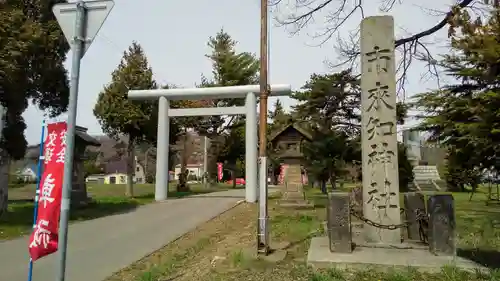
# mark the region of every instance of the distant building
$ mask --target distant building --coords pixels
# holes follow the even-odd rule
[[[85,181],[87,182],[85,183],[103,184],[105,183],[106,174],[94,174],[86,177]]]
[[[37,179],[37,166],[35,163],[31,163],[29,164],[28,164],[19,171],[18,170],[17,176],[19,180],[26,182],[35,182]]]
[[[92,182],[100,184],[127,184],[127,162],[124,158],[123,160],[113,161],[106,163],[104,171],[104,174],[100,174],[90,175],[86,178],[86,182]],[[135,163],[133,179],[134,183],[138,183],[141,184],[146,183],[146,177],[144,168],[142,164],[137,161],[137,156],[135,159]]]
[[[172,147],[173,155],[172,159],[173,169],[172,173],[175,180],[178,180],[181,168],[182,157],[186,157],[186,167],[189,172],[189,175],[201,178],[204,172],[203,168],[204,157],[207,157],[208,173],[212,167],[212,173],[216,173],[215,158],[212,153],[212,149],[216,149],[216,145],[208,138],[199,135],[195,132],[188,132],[189,136],[188,138],[180,138]],[[206,147],[207,149],[207,155],[204,154],[205,141],[207,141]],[[184,149],[187,149],[188,155],[184,155]]]
[[[115,173],[111,174],[105,175],[104,180],[104,184],[127,184],[127,174],[123,173]]]
[[[201,179],[203,175],[203,164],[201,163],[191,163],[186,165],[186,170],[189,172],[188,177],[196,177],[197,179]],[[181,172],[181,165],[179,164],[175,166],[174,174],[174,178],[175,180],[179,180],[179,175]]]

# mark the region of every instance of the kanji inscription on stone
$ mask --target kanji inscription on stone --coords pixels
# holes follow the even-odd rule
[[[393,122],[380,122],[379,118],[375,117],[369,117],[369,118],[367,126],[368,139],[371,140],[375,138],[373,137],[380,136],[386,136],[391,135],[395,132],[393,132],[394,124]]]
[[[389,91],[389,87],[386,85],[381,84],[380,82],[376,82],[374,88],[368,90],[369,95],[368,98],[370,101],[370,103],[367,109],[367,111],[371,111],[373,109],[378,110],[383,108],[384,107],[388,109],[394,109],[394,107],[390,102],[391,97],[391,93]]]
[[[376,16],[363,19],[361,26],[361,58],[362,122],[362,156],[363,190],[363,216],[376,224],[391,226],[401,224],[399,205],[399,190],[396,123],[396,83],[394,59],[394,22],[391,16]],[[401,243],[401,230],[376,227],[369,224],[364,224],[366,242],[394,244]]]
[[[391,59],[391,51],[388,49],[382,49],[378,46],[374,46],[372,51],[366,53],[367,59],[370,64],[369,64],[368,68],[368,72],[373,72],[373,65],[375,65],[376,72],[378,73],[383,72],[387,72],[388,70],[388,64]]]

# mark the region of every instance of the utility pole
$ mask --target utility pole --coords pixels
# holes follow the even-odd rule
[[[204,140],[203,159],[203,173],[202,177],[205,189],[206,187],[207,189],[208,180],[207,175],[208,175],[207,171],[208,163],[208,157],[207,159],[208,153],[208,137],[206,136],[204,136]]]
[[[260,20],[261,24],[260,37],[260,114],[259,118],[260,122],[259,127],[259,161],[260,165],[259,176],[259,216],[258,220],[257,249],[258,254],[268,255],[270,250],[269,243],[268,205],[267,166],[267,154],[266,150],[267,144],[267,107],[269,90],[268,79],[268,5],[267,0],[261,0],[261,11]]]

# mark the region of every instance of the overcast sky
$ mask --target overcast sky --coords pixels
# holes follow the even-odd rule
[[[237,47],[239,51],[249,51],[258,54],[259,46],[259,26],[260,0],[218,0],[214,1],[198,0],[169,1],[163,0],[116,0],[114,8],[82,61],[77,124],[88,128],[91,134],[102,134],[101,128],[93,114],[93,110],[98,94],[111,79],[110,73],[118,66],[124,50],[134,41],[139,42],[143,47],[154,72],[156,80],[160,83],[170,83],[185,87],[192,87],[199,82],[201,74],[211,77],[211,65],[209,60],[203,56],[210,51],[206,44],[209,37],[215,35],[222,27],[239,43]],[[270,38],[270,83],[290,83],[294,89],[300,88],[312,73],[325,73],[329,70],[324,60],[336,60],[337,56],[333,47],[335,42],[328,42],[320,47],[313,47],[319,42],[310,36],[321,30],[324,14],[319,16],[314,25],[293,36],[284,27],[272,26]],[[453,0],[403,0],[404,4],[395,7],[390,14],[395,17],[397,38],[432,26],[443,17],[431,10],[446,11]],[[425,72],[425,64],[414,64],[409,74],[408,96],[437,87],[434,80],[422,79],[421,74]],[[42,112],[31,106],[24,115],[28,126],[25,134],[30,144],[38,142],[41,129]],[[430,48],[441,53],[446,52],[446,30],[442,30],[438,35],[423,41],[430,42],[438,40],[441,44],[435,44]],[[361,20],[359,13],[343,25],[339,35],[345,36],[348,31],[357,29]],[[380,1],[365,1],[365,16],[384,14],[379,9]],[[281,98],[286,107],[293,105],[294,101],[288,98]],[[58,120],[64,120],[67,116],[60,116]],[[281,14],[287,7],[281,6]],[[270,99],[270,106],[274,103],[274,99]],[[69,60],[65,67],[70,68]]]

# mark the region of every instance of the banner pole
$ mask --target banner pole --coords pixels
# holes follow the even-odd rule
[[[40,184],[42,172],[42,167],[43,167],[42,163],[44,160],[44,144],[45,120],[43,120],[42,123],[42,129],[40,143],[39,152],[39,156],[37,166],[37,173],[36,190],[34,204],[33,227],[34,230],[36,227],[38,212],[38,204],[40,192]],[[32,281],[33,265],[33,261],[30,256],[28,277],[28,281]]]

